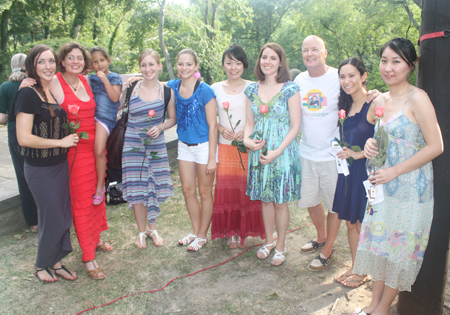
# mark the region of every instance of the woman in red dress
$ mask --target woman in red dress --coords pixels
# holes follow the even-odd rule
[[[52,82],[51,91],[62,107],[67,113],[69,121],[80,121],[78,132],[85,131],[88,135],[88,139],[82,139],[76,148],[69,150],[68,155],[69,166],[71,167],[70,184],[72,213],[74,226],[82,252],[82,261],[91,278],[98,280],[106,278],[95,260],[95,253],[97,249],[107,251],[111,250],[110,246],[100,240],[100,233],[107,229],[106,209],[104,201],[98,205],[94,205],[92,197],[95,193],[97,180],[94,151],[95,131],[95,110],[96,104],[86,78],[82,74],[91,57],[83,46],[75,42],[70,42],[61,46],[58,53],[59,70]],[[79,107],[77,116],[73,110],[69,110],[69,105],[75,105]]]

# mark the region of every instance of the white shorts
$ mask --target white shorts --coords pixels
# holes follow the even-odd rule
[[[332,210],[338,175],[335,161],[316,162],[300,157],[301,167],[301,183],[302,181],[301,190],[301,200],[299,200],[298,205],[304,208],[313,207],[321,203],[322,197],[329,212],[334,213]]]
[[[189,145],[179,140],[178,143],[178,160],[186,161],[190,162],[194,162],[198,164],[208,164],[209,154],[209,141],[197,144],[198,145]],[[216,150],[216,163],[218,163],[218,158],[217,147]]]

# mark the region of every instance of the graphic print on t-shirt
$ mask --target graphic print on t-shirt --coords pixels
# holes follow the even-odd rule
[[[316,89],[313,89],[308,92],[302,100],[302,106],[306,106],[309,110],[313,112],[319,111],[323,108],[321,107],[327,106],[327,99],[321,91]]]

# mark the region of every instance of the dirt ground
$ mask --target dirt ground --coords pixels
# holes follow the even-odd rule
[[[346,229],[344,223],[335,244],[336,258],[328,268],[321,272],[312,272],[306,267],[313,258],[314,254],[303,255],[299,251],[300,247],[316,235],[306,209],[298,208],[295,202],[289,204],[291,214],[290,229],[298,229],[288,234],[286,242],[287,255],[285,263],[279,267],[270,266],[271,255],[267,260],[260,260],[255,257],[258,246],[245,250],[227,248],[225,240],[218,239],[210,242],[198,253],[187,253],[185,247],[176,246],[177,239],[190,231],[190,222],[185,208],[173,151],[170,153],[175,196],[162,205],[162,213],[158,220],[158,230],[166,245],[157,249],[148,239],[146,250],[138,250],[134,244],[137,233],[136,224],[132,213],[125,204],[107,207],[109,229],[102,233],[102,238],[114,245],[113,252],[97,254],[97,260],[107,276],[106,280],[96,281],[89,279],[80,262],[81,252],[73,230],[71,236],[74,252],[63,261],[66,266],[80,275],[75,283],[61,280],[54,284],[42,284],[31,274],[36,254],[37,235],[24,231],[10,236],[0,237],[0,314],[75,314],[83,310],[110,302],[125,295],[159,289],[173,278],[182,277],[158,292],[142,294],[121,299],[110,305],[86,312],[86,314],[265,314],[333,315],[350,314],[356,306],[364,307],[370,303],[371,282],[356,289],[347,289],[333,279],[348,268],[350,263],[350,252],[347,244]],[[225,264],[212,268],[188,277],[184,276],[229,260],[242,253],[243,254]],[[259,238],[249,238],[249,245],[253,246],[264,242]],[[450,281],[446,297],[450,303]],[[394,303],[390,314],[397,315]]]

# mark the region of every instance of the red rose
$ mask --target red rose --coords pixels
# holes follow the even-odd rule
[[[230,105],[229,102],[223,102],[222,104],[224,109],[227,110],[228,109]]]
[[[153,117],[155,115],[155,111],[153,110],[149,110],[148,115],[149,117]]]
[[[339,119],[345,119],[346,117],[346,111],[343,109],[342,108],[339,112]]]
[[[78,114],[80,107],[77,105],[68,105],[68,110],[70,114],[74,115],[78,115]]]
[[[261,105],[260,107],[260,111],[263,115],[264,114],[268,111],[267,105]]]
[[[379,118],[383,117],[384,113],[384,109],[386,109],[382,106],[378,106],[375,108],[376,114],[376,116]]]

